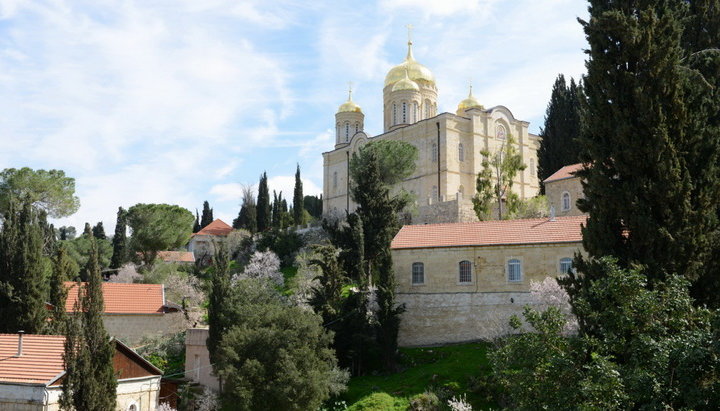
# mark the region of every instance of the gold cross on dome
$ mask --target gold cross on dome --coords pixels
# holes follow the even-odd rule
[[[352,96],[352,81],[348,81],[348,101],[350,101]]]

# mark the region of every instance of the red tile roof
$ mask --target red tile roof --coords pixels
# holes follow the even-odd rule
[[[104,314],[158,314],[164,312],[163,307],[165,305],[163,284],[111,283],[103,283],[102,286],[105,309]],[[69,288],[66,303],[66,310],[72,313],[78,294],[77,282],[65,282],[66,286]]]
[[[538,219],[530,219],[437,224],[419,225],[405,225],[392,240],[391,249],[398,249],[448,247],[534,244],[576,242],[582,242],[581,225],[585,223],[587,216],[573,216],[569,217],[557,217],[553,222],[546,218]]]
[[[546,183],[559,180],[576,177],[574,173],[583,168],[583,164],[581,162],[576,164],[569,165],[563,167],[554,173],[549,177],[542,182]]]
[[[182,251],[159,251],[157,255],[158,258],[165,262],[188,262],[190,263],[195,262],[194,254],[192,252]]]
[[[63,357],[65,337],[54,335],[23,335],[23,348],[21,357],[16,357],[18,350],[18,334],[0,334],[0,382],[11,382],[29,384],[48,384],[64,371]]]
[[[233,231],[233,228],[221,220],[217,219],[193,235],[205,235],[222,236],[226,236]]]

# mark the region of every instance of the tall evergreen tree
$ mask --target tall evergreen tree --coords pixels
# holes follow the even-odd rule
[[[569,86],[561,73],[554,82],[550,101],[547,107],[544,125],[540,132],[542,139],[538,153],[538,169],[537,174],[541,182],[564,166],[579,162],[580,147],[578,143],[581,127],[583,90],[581,86],[576,84],[572,77]]]
[[[223,243],[220,243],[214,256],[213,263],[210,273],[210,288],[208,296],[208,321],[209,331],[206,343],[210,358],[211,364],[217,364],[218,358],[218,350],[222,342],[223,336],[232,325],[229,312],[232,308],[232,290],[233,290],[229,265],[230,263],[229,255]]]
[[[47,311],[45,304],[47,297],[46,266],[43,255],[43,232],[38,220],[38,212],[27,202],[18,210],[11,200],[5,213],[0,236],[0,310],[3,318],[0,322],[0,332],[15,333],[20,330],[33,334],[42,333],[46,325]]]
[[[303,200],[303,205],[305,210],[307,210],[309,214],[313,217],[317,218],[321,218],[322,214],[322,195],[318,196],[305,196]]]
[[[265,231],[271,227],[271,216],[270,199],[266,172],[264,172],[260,178],[258,189],[257,204],[257,231],[261,232]]]
[[[193,233],[196,233],[200,231],[201,229],[200,218],[197,208],[196,211],[196,218],[193,227]]]
[[[90,224],[86,222],[84,228],[83,235],[87,237],[89,237],[93,236],[93,233],[92,228]]]
[[[281,228],[282,216],[281,203],[281,199],[282,193],[280,193],[280,199],[275,190],[273,190],[273,202],[271,208],[272,217],[271,219],[272,223],[272,227],[277,229]]]
[[[112,240],[113,254],[109,268],[114,269],[118,269],[129,260],[127,238],[127,211],[120,207],[119,207],[116,220],[115,233]]]
[[[208,201],[204,201],[202,214],[200,222],[200,227],[201,229],[212,223],[213,219],[213,211],[210,207]]]
[[[257,231],[257,209],[256,202],[252,186],[248,185],[242,187],[243,195],[241,208],[237,218],[233,222],[233,228],[238,229],[245,229],[253,233]]]
[[[48,326],[48,332],[52,334],[57,334],[61,335],[65,334],[65,328],[67,325],[66,302],[67,294],[67,288],[64,283],[75,278],[76,274],[75,270],[77,266],[68,255],[65,246],[61,244],[57,249],[56,253],[53,259],[53,269],[50,279],[49,302],[52,307],[50,314],[50,320]]]
[[[581,137],[583,150],[581,161],[592,166],[577,173],[583,180],[585,199],[578,202],[579,209],[590,214],[587,225],[583,230],[583,245],[591,257],[616,256],[622,268],[640,264],[646,266],[652,283],[674,272],[695,280],[706,268],[717,226],[717,199],[720,195],[717,163],[720,146],[717,134],[704,132],[709,113],[691,111],[699,95],[707,96],[711,86],[692,80],[698,74],[687,66],[687,53],[681,45],[687,3],[674,1],[638,2],[629,0],[613,2],[593,0],[589,9],[591,18],[583,24],[590,47],[584,84],[588,104]],[[579,260],[578,265],[583,276],[571,276],[566,285],[572,297],[601,272]],[[696,92],[694,87],[706,87],[704,91]]]
[[[105,329],[102,318],[104,307],[102,288],[102,280],[97,260],[97,247],[93,238],[91,252],[84,270],[84,277],[88,278],[88,283],[78,283],[74,286],[79,287],[77,300],[74,311],[67,321],[64,361],[66,373],[63,382],[60,404],[65,409],[100,411],[115,409],[116,403],[116,389],[117,383],[113,367],[114,345]]]
[[[93,236],[97,239],[100,240],[105,240],[107,239],[102,222],[98,222],[92,229]]]
[[[299,163],[297,166],[295,176],[295,182],[293,200],[293,217],[295,225],[302,225],[304,222],[304,206],[303,185],[300,176],[300,172]]]

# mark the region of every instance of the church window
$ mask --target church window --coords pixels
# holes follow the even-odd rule
[[[349,123],[346,122],[345,125],[345,134],[346,142],[350,141],[349,140]]]
[[[561,207],[562,211],[566,211],[570,210],[571,206],[571,202],[570,195],[568,192],[563,192],[562,195]]]
[[[431,105],[429,101],[430,100],[426,100],[424,106],[425,104],[425,117],[426,119],[431,117]]]
[[[412,283],[413,285],[424,284],[424,264],[420,262],[416,262],[412,264]]]
[[[459,283],[472,283],[472,267],[470,261],[465,261],[459,262]]]
[[[397,107],[395,103],[393,103],[393,120],[392,124],[394,125],[397,124]]]
[[[414,102],[413,105],[413,122],[417,122],[418,120],[418,106],[417,102]]]
[[[560,274],[567,274],[571,272],[572,268],[572,260],[573,259],[565,257],[567,258],[561,258],[559,262],[559,264]]]
[[[355,133],[358,133],[359,131],[359,123],[355,123]]]
[[[437,145],[436,143],[432,143],[431,150],[431,161],[436,163],[438,155],[438,150]]]
[[[498,139],[503,140],[506,138],[506,132],[505,127],[501,124],[497,124],[496,131],[496,136]]]
[[[337,188],[337,184],[338,180],[337,172],[336,170],[333,174],[333,188]]]
[[[521,261],[518,259],[510,259],[507,263],[507,273],[509,282],[518,282],[522,281],[522,272]]]
[[[464,160],[464,148],[462,143],[459,143],[458,148],[458,157],[460,162],[463,162]]]
[[[402,105],[402,122],[403,124],[407,124],[407,106],[406,102],[403,102]]]

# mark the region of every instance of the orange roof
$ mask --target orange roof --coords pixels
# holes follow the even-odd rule
[[[18,334],[0,334],[0,382],[11,382],[29,384],[49,384],[64,372],[63,358],[65,337],[54,335],[23,335],[23,347],[21,357],[16,357],[18,350]]]
[[[581,225],[586,222],[587,216],[572,216],[570,217],[557,217],[553,222],[546,218],[538,219],[532,219],[492,221],[419,225],[404,225],[393,240],[391,246],[394,249],[476,246],[513,245],[550,243],[582,242]]]
[[[220,219],[216,219],[198,232],[194,234],[194,236],[199,235],[226,236],[233,231],[233,228],[221,220]]]
[[[545,183],[552,182],[554,181],[571,178],[575,177],[574,173],[578,171],[583,168],[583,163],[578,163],[570,165],[563,167],[554,173],[549,177],[542,182]]]
[[[158,258],[166,262],[189,262],[191,263],[195,261],[194,255],[192,252],[182,251],[160,251],[156,254]]]
[[[156,314],[163,313],[164,299],[164,289],[162,284],[111,283],[103,283],[102,286],[105,309],[104,314]],[[66,303],[66,311],[72,312],[78,295],[78,290],[77,283],[73,282],[67,282],[65,284],[69,288]]]

